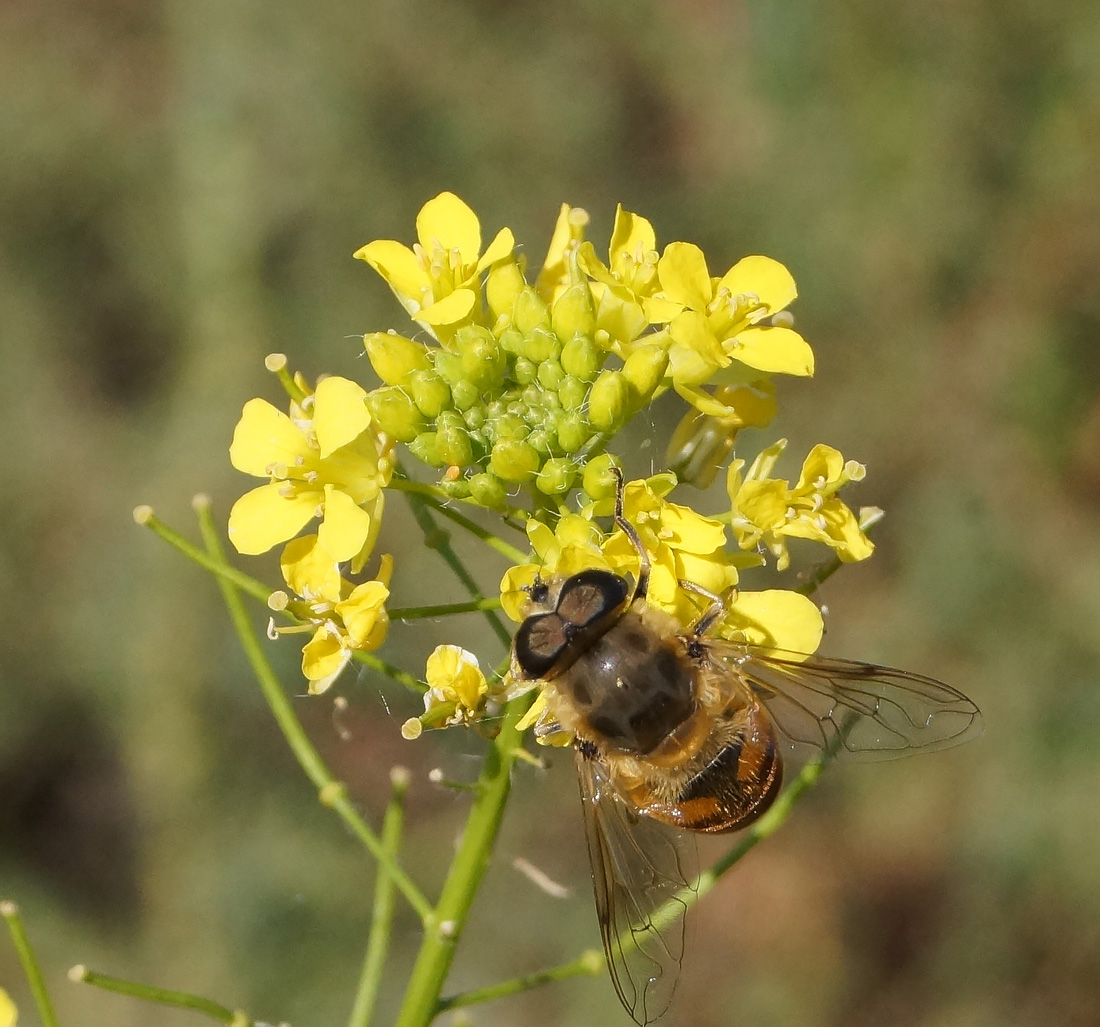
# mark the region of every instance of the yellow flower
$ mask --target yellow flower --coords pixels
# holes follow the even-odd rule
[[[855,461],[845,462],[840,452],[826,445],[816,445],[806,458],[797,485],[792,489],[786,481],[769,476],[787,441],[781,440],[761,453],[743,476],[744,460],[735,460],[728,469],[727,490],[732,506],[731,527],[743,550],[763,544],[776,559],[778,570],[785,570],[789,564],[788,538],[797,537],[821,542],[831,547],[843,562],[856,562],[870,557],[874,547],[861,529],[857,517],[836,494],[849,481],[861,481],[866,469]]]
[[[249,400],[235,429],[230,455],[234,468],[271,481],[245,494],[233,506],[229,520],[229,538],[240,553],[259,554],[292,537],[317,516],[324,518],[318,532],[325,550],[339,561],[352,561],[353,572],[362,567],[376,538],[382,511],[382,490],[393,472],[392,447],[376,432],[364,401],[367,393],[355,383],[339,377],[324,378],[313,393],[300,404],[292,403],[289,417],[262,399]]]
[[[17,1008],[6,991],[0,987],[0,1027],[15,1027],[18,1020],[18,1012]]]
[[[439,645],[428,658],[426,666],[426,678],[429,688],[424,698],[426,713],[438,712],[446,724],[467,723],[476,717],[488,690],[487,682],[476,656],[466,650],[454,645]]]
[[[681,311],[670,320],[670,373],[677,391],[694,406],[711,400],[699,387],[706,382],[737,384],[761,378],[758,372],[812,375],[814,367],[813,352],[799,334],[775,319],[798,295],[793,278],[783,265],[765,256],[748,256],[737,262],[721,279],[711,279],[702,250],[692,244],[677,242],[667,246],[657,266],[664,299],[681,305]]]
[[[284,608],[305,623],[296,627],[272,629],[276,635],[310,631],[313,635],[303,648],[302,671],[308,682],[311,695],[326,691],[346,666],[355,651],[372,651],[384,643],[390,621],[384,605],[388,598],[393,562],[389,555],[382,556],[377,578],[358,584],[342,579],[338,561],[327,551],[318,535],[309,535],[292,540],[284,549],[281,559],[283,576],[296,598],[286,601]]]
[[[501,229],[482,254],[480,223],[475,213],[453,193],[443,192],[423,205],[417,217],[418,243],[411,249],[396,240],[376,240],[360,248],[353,256],[367,262],[382,276],[413,319],[440,338],[450,338],[457,326],[474,321],[480,313],[481,297],[479,279],[481,273],[512,254],[515,243],[510,229]]]

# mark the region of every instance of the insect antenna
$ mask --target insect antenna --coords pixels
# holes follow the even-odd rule
[[[640,562],[636,581],[630,604],[646,597],[651,567],[649,556],[635,528],[624,516],[624,496],[625,490],[624,477],[621,469],[613,464],[610,469],[616,480],[616,490],[614,519],[616,524],[627,536],[638,554]]]

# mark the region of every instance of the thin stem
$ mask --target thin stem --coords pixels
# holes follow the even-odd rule
[[[424,535],[426,545],[430,548],[435,549],[475,600],[485,599],[478,585],[450,544],[449,535],[437,526],[429,509],[428,500],[415,492],[407,492],[406,497],[414,516]],[[493,631],[505,647],[511,647],[511,634],[493,610],[487,608],[483,612]]]
[[[533,699],[529,694],[508,704],[501,730],[486,753],[475,791],[475,797],[437,907],[435,920],[422,942],[395,1027],[426,1027],[438,1011],[440,994],[477,889],[488,866],[510,790],[511,771],[520,737],[515,725]]]
[[[458,614],[488,610],[497,610],[501,608],[501,602],[498,596],[459,603],[389,609],[388,613],[390,620],[408,621],[448,616]]]
[[[356,649],[352,654],[353,659],[367,667],[388,677],[419,695],[423,695],[427,691],[428,687],[426,683],[418,679],[413,675],[385,661],[371,653]]]
[[[26,932],[16,902],[6,900],[0,903],[0,914],[7,923],[8,929],[38,1010],[43,1027],[58,1027],[58,1022],[41,970]]]
[[[604,957],[600,951],[593,949],[585,952],[576,960],[570,963],[539,971],[483,988],[455,994],[441,1000],[438,1006],[440,1012],[481,1003],[512,995],[541,985],[567,979],[576,976],[599,974],[605,968]]]
[[[254,1022],[245,1012],[231,1010],[211,1000],[185,992],[163,989],[100,974],[90,971],[80,964],[70,969],[69,978],[75,983],[85,983],[109,991],[130,996],[146,1001],[178,1008],[194,1010],[233,1027],[250,1027]]]
[[[140,506],[134,509],[134,518],[137,523],[148,528],[194,562],[219,578],[232,584],[241,591],[266,604],[272,592],[266,585],[231,566],[223,557],[218,557],[197,547],[180,534],[162,522],[148,506]]]
[[[468,498],[449,496],[437,486],[414,481],[404,476],[392,478],[386,487],[399,491],[418,494],[442,510],[445,505],[453,501],[460,502],[479,509],[486,509]],[[530,511],[520,507],[506,506],[499,511],[504,524],[523,534],[524,530],[523,525],[530,516]],[[520,523],[514,523],[513,518],[517,519]],[[465,526],[474,522],[466,521]]]
[[[377,999],[388,951],[394,914],[394,890],[392,880],[385,874],[379,873],[375,885],[370,931],[360,979],[348,1027],[369,1027]],[[409,771],[397,766],[391,773],[392,794],[383,819],[382,842],[387,852],[395,859],[399,850],[403,828],[405,800],[410,780]]]
[[[304,772],[317,789],[321,803],[332,808],[375,858],[425,924],[432,918],[432,907],[421,892],[384,848],[380,840],[355,809],[346,794],[346,786],[333,776],[306,734],[260,645],[234,584],[219,577],[218,583],[241,645],[278,725]],[[209,501],[204,497],[198,497],[195,504],[204,541],[213,557],[222,558],[221,544],[210,513]]]

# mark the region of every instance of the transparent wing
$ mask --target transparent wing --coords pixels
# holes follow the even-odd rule
[[[950,747],[979,736],[982,730],[980,712],[975,703],[952,687],[926,676],[883,666],[753,647],[714,639],[703,639],[709,657],[737,675],[765,705],[793,752],[826,751],[840,759],[883,760]]]
[[[610,976],[622,1004],[637,1024],[645,1027],[663,1014],[671,1002],[683,956],[686,905],[681,894],[691,888],[696,862],[694,842],[674,829],[634,812],[619,796],[599,761],[577,753],[577,764],[598,919]]]

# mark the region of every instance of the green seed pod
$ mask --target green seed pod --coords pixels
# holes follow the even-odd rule
[[[663,378],[668,366],[668,353],[659,345],[645,345],[634,350],[628,357],[622,370],[622,374],[631,387],[631,401],[636,406],[645,405]]]
[[[619,466],[617,461],[610,454],[604,453],[593,458],[585,467],[582,478],[582,486],[586,494],[593,500],[597,500],[613,496],[617,488],[617,479],[611,472],[611,466]]]
[[[477,325],[466,325],[459,329],[455,337],[455,344],[461,355],[461,364],[465,379],[471,382],[482,391],[491,391],[497,389],[501,384],[506,366],[506,358],[498,342],[487,329]]]
[[[480,401],[480,392],[478,387],[468,380],[462,380],[455,383],[452,387],[452,396],[455,408],[460,411],[464,411],[472,407]]]
[[[528,385],[536,380],[537,374],[537,364],[531,360],[525,357],[520,357],[515,362],[513,370],[513,376],[516,382],[522,385]]]
[[[559,399],[561,406],[570,411],[579,409],[582,405],[588,392],[588,388],[583,381],[573,375],[566,375],[560,383],[556,394]]]
[[[464,422],[468,428],[475,430],[479,429],[485,424],[486,418],[486,411],[484,407],[479,405],[475,405],[466,410],[463,415]]]
[[[575,333],[564,345],[561,355],[561,365],[566,372],[585,382],[591,382],[597,377],[605,355],[589,337]]]
[[[438,432],[436,449],[439,457],[448,466],[466,467],[473,463],[473,452],[470,437],[464,429],[458,428],[449,428]]]
[[[565,375],[561,364],[556,359],[548,359],[541,362],[538,367],[538,381],[545,389],[553,391],[557,389]]]
[[[426,348],[421,344],[397,334],[388,332],[376,332],[364,335],[364,344],[368,358],[376,374],[385,384],[393,386],[406,386],[413,372],[426,370],[431,366]]]
[[[368,393],[366,401],[372,416],[383,432],[402,442],[409,442],[418,436],[425,426],[424,418],[412,400],[402,389],[392,386],[386,386]]]
[[[535,328],[526,335],[523,352],[526,357],[537,364],[545,360],[558,358],[561,351],[561,342],[555,334],[546,328]]]
[[[418,409],[429,419],[436,417],[451,405],[451,393],[447,383],[433,370],[421,370],[413,373],[410,378],[409,390]]]
[[[621,425],[625,419],[630,392],[628,383],[620,372],[604,370],[598,377],[589,392],[589,421],[600,431],[612,431]]]
[[[445,464],[438,452],[436,432],[424,432],[412,440],[409,444],[409,449],[413,456],[427,465],[434,467],[440,467]]]
[[[539,470],[540,460],[538,452],[526,442],[513,439],[502,439],[493,446],[490,462],[491,471],[505,481],[525,482],[533,478]]]
[[[558,445],[561,451],[568,454],[575,453],[583,447],[592,436],[593,432],[590,426],[579,413],[574,412],[562,416],[557,423],[557,431]]]
[[[516,328],[525,335],[537,327],[549,328],[550,322],[550,313],[546,305],[536,291],[532,287],[528,286],[517,295],[513,305],[513,322]]]
[[[495,475],[488,473],[480,473],[472,476],[469,480],[470,497],[479,504],[490,509],[500,509],[505,506],[507,496],[505,488],[501,482]]]
[[[438,374],[452,387],[465,379],[461,356],[459,354],[437,349],[434,353],[434,366]]]
[[[595,330],[596,320],[592,294],[587,282],[568,287],[555,301],[552,313],[552,326],[557,335],[565,340],[577,333],[590,337]]]
[[[566,458],[553,458],[546,461],[536,479],[536,487],[546,495],[561,495],[569,491],[576,477],[577,469],[575,462]]]
[[[470,484],[468,479],[461,477],[454,479],[449,479],[445,477],[439,483],[440,487],[445,494],[453,498],[467,498],[470,494]]]

